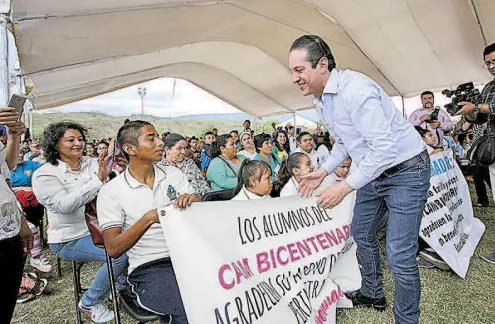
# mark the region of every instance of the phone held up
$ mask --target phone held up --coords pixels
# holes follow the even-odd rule
[[[26,101],[27,97],[22,95],[14,94],[13,94],[9,102],[8,107],[14,108],[16,113],[18,113],[18,121],[22,120],[21,119],[21,117],[24,111],[24,105]]]

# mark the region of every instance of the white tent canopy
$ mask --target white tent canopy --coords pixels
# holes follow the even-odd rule
[[[314,129],[317,127],[317,123],[314,122],[308,119],[297,115],[292,118],[290,118],[284,121],[277,125],[277,127],[283,127],[290,126],[301,127],[310,129]]]
[[[339,68],[351,68],[365,73],[380,83],[390,95],[412,96],[426,89],[436,90],[469,81],[485,82],[491,77],[482,67],[482,51],[486,43],[495,42],[495,0],[241,0],[223,1],[179,0],[89,0],[77,2],[62,0],[13,0],[12,5],[14,19],[19,23],[16,36],[23,72],[35,82],[35,103],[38,108],[49,108],[101,94],[134,84],[164,76],[186,79],[249,114],[259,117],[292,112],[313,107],[310,98],[304,97],[291,83],[287,62],[288,50],[292,42],[303,34],[318,34],[330,44]]]

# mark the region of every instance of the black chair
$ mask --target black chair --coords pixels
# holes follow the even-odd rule
[[[117,293],[115,285],[115,279],[113,274],[113,270],[112,259],[105,250],[106,257],[108,268],[107,266],[110,282],[110,286],[113,306],[115,318],[114,320],[115,324],[121,324],[119,305],[120,304],[126,313],[139,322],[139,324],[146,323],[159,320],[158,315],[150,312],[142,308],[134,302],[133,298],[126,289],[118,294]]]
[[[224,201],[231,200],[234,196],[234,189],[229,189],[225,190],[211,192],[206,194],[201,197],[201,201],[205,202],[208,201]]]
[[[76,311],[76,323],[79,324],[83,323],[82,320],[81,313],[78,306],[79,301],[83,294],[86,289],[81,288],[81,274],[80,276],[81,269],[85,262],[83,262],[71,261],[72,267],[74,286],[74,292]],[[60,263],[60,259],[58,259],[59,264]]]

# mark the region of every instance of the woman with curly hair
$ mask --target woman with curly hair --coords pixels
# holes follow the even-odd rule
[[[47,162],[34,173],[32,181],[33,190],[39,202],[46,207],[48,220],[50,225],[47,231],[49,245],[52,251],[63,259],[73,261],[94,261],[105,262],[105,250],[94,245],[85,221],[85,205],[94,199],[110,171],[110,167],[103,157],[96,159],[83,156],[87,131],[83,126],[70,122],[59,122],[47,126],[43,134],[43,144]],[[110,290],[110,284],[106,264],[99,269],[95,279],[89,288],[83,295],[78,305],[79,309],[97,323],[108,322],[114,318],[114,314],[103,303]],[[123,289],[125,278],[122,274],[127,265],[127,255],[123,256],[113,260],[114,275],[118,280],[117,289]]]

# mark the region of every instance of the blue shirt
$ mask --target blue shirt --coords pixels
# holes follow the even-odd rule
[[[205,146],[201,151],[200,157],[201,159],[201,171],[205,171],[209,166],[209,165],[212,160],[212,159],[207,153],[207,149],[209,149],[209,145],[205,145]]]
[[[42,166],[41,164],[36,162],[30,161],[23,161],[22,163],[17,165],[16,169],[10,171],[11,177],[11,181],[12,187],[30,187],[32,186],[31,182],[32,176],[35,170]]]
[[[378,84],[364,74],[350,70],[341,70],[333,69],[320,98],[313,98],[316,104],[319,117],[336,141],[328,159],[322,167],[331,173],[350,155],[352,159],[353,170],[346,180],[352,188],[359,189],[379,176],[382,172],[419,154],[425,150],[426,146],[419,134],[394,105],[391,99]]]

